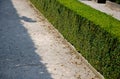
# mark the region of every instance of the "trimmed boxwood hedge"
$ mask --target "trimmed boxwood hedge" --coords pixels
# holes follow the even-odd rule
[[[94,9],[76,0],[31,0],[31,1],[35,6],[35,7],[41,11],[44,15],[63,35],[72,45],[74,45],[78,52],[79,52],[88,60],[90,64],[96,68],[106,79],[119,79],[120,77],[120,21],[117,20],[112,17]]]
[[[120,0],[111,0],[109,1],[115,2],[119,4],[120,4]]]
[[[120,4],[120,0],[115,0],[117,1],[115,2]]]

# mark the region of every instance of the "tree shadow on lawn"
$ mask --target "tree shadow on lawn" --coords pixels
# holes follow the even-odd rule
[[[52,79],[51,74],[52,73],[49,73],[45,65],[41,62],[42,60],[40,56],[35,52],[36,49],[32,40],[24,26],[20,21],[21,19],[28,22],[37,22],[33,20],[32,19],[25,16],[21,17],[18,15],[16,10],[13,5],[11,0],[0,0],[0,79]]]

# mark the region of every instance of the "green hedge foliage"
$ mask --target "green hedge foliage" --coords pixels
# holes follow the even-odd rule
[[[120,4],[120,0],[111,0],[109,1],[115,2],[119,4]]]
[[[72,45],[74,45],[78,52],[79,52],[88,60],[90,64],[96,68],[101,74],[103,74],[106,79],[119,79],[120,77],[120,21],[119,21],[104,13],[98,11],[88,6],[83,4],[76,0],[31,0],[31,1],[36,7],[36,8],[40,10],[44,15],[63,35]]]
[[[116,0],[116,3],[120,4],[120,0]]]

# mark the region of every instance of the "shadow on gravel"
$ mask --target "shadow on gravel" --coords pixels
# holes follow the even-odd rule
[[[28,22],[35,22],[37,21],[33,20],[32,19],[25,16],[21,16],[23,17],[20,17],[20,19],[25,21]]]
[[[27,32],[23,25],[20,21],[21,19],[28,22],[37,22],[29,18],[24,16],[20,18],[16,11],[11,1],[12,0],[0,0],[0,79],[52,79],[51,75],[47,70],[46,65],[41,62],[42,60],[39,55],[35,52],[36,49],[33,42],[31,38]]]

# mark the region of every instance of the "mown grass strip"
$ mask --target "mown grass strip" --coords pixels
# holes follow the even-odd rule
[[[65,6],[75,12],[79,15],[84,17],[93,22],[97,25],[98,25],[105,30],[110,33],[114,36],[114,35],[118,37],[120,40],[120,21],[117,20],[113,18],[113,17],[101,12],[94,9],[84,4],[79,2],[80,1],[74,0],[58,0],[61,4]]]

